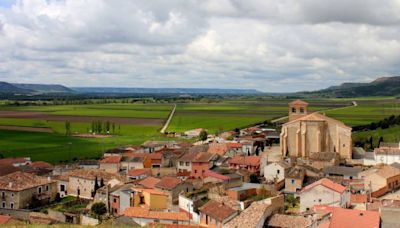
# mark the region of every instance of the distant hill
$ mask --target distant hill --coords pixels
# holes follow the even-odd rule
[[[29,90],[41,93],[70,93],[74,92],[73,90],[69,88],[62,85],[52,84],[27,84],[13,83],[12,85],[18,88],[23,89]]]
[[[400,76],[394,76],[392,77],[382,77],[375,80],[369,83],[344,83],[338,86],[333,86],[322,90],[310,92],[301,92],[297,94],[302,94],[307,96],[330,97],[351,97],[374,96],[396,96],[400,95]]]
[[[125,94],[229,94],[239,94],[243,95],[252,94],[262,94],[262,92],[252,89],[219,89],[197,88],[120,88],[114,87],[116,88],[108,87],[73,87],[72,89],[78,92],[83,93],[94,93]]]
[[[9,83],[5,82],[0,82],[0,93],[3,94],[25,94],[34,92],[33,90],[27,89],[19,88]]]

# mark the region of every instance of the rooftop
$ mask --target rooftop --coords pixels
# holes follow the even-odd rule
[[[249,156],[235,155],[229,162],[230,164],[245,165],[256,166],[260,165],[260,157],[258,156]]]
[[[298,99],[296,100],[295,100],[289,103],[290,106],[299,105],[308,105],[308,103],[302,100]]]
[[[301,216],[286,215],[280,214],[275,214],[270,217],[270,218],[268,222],[268,227],[272,227],[291,228],[302,228],[309,227],[312,223],[311,221]]]
[[[12,173],[19,171],[20,171],[22,170],[18,167],[16,167],[11,164],[3,164],[5,165],[0,165],[0,176],[2,176]]]
[[[398,169],[392,166],[387,165],[383,165],[376,173],[376,174],[384,178],[389,178],[395,176],[400,175],[400,169]]]
[[[379,212],[371,211],[363,211],[359,210],[347,209],[336,207],[334,207],[330,223],[330,227],[341,227],[364,228],[379,228],[380,226],[380,217]]]
[[[259,202],[254,202],[237,216],[226,224],[225,223],[224,227],[231,228],[252,227],[256,227],[260,220],[265,218],[264,217],[266,209],[272,204],[267,203],[263,201],[257,201]]]
[[[147,168],[143,169],[132,169],[128,171],[127,176],[134,176],[147,175],[145,174],[151,175],[151,169],[146,169]]]
[[[157,178],[149,176],[142,180],[137,183],[140,185],[141,185],[146,188],[154,188],[156,184],[160,182],[161,180]]]
[[[193,161],[197,155],[199,153],[193,152],[187,152],[189,153],[184,153],[179,159],[178,157],[178,161]]]
[[[187,214],[182,212],[170,212],[152,211],[139,207],[128,207],[124,212],[124,216],[140,218],[156,219],[163,220],[185,221],[189,220],[189,218]]]
[[[104,159],[100,160],[100,163],[105,164],[107,164],[120,163],[122,158],[121,156],[110,156],[106,157]]]
[[[46,162],[42,161],[35,161],[37,162],[33,162],[29,165],[32,166],[33,168],[42,169],[50,169],[54,167],[50,164]]]
[[[346,187],[345,187],[330,180],[326,178],[324,178],[317,181],[305,187],[301,190],[301,194],[302,193],[311,189],[319,185],[321,185],[327,188],[337,192],[341,194],[342,193],[346,190]]]
[[[311,153],[309,157],[310,160],[321,161],[330,161],[338,157],[338,153],[332,152],[320,152],[318,153]]]
[[[303,179],[304,179],[305,173],[305,169],[303,168],[298,167],[295,167],[291,168],[285,177],[286,178]]]
[[[228,151],[228,147],[227,144],[223,143],[211,143],[210,142],[209,147],[207,152],[213,154],[217,154],[222,156],[223,155]]]
[[[194,162],[208,162],[212,160],[212,159],[216,157],[216,155],[211,153],[205,152],[201,153],[198,153],[193,161]]]
[[[30,158],[18,157],[16,158],[6,158],[0,159],[0,165],[10,164],[23,163],[29,163],[31,162]]]
[[[209,170],[208,170],[204,172],[203,176],[207,177],[211,177],[225,181],[231,180],[230,179],[230,177],[228,176],[223,175]]]
[[[117,174],[113,174],[99,169],[77,169],[75,170],[70,172],[69,176],[71,177],[75,177],[90,180],[95,180],[97,176],[98,181],[99,180],[102,179],[107,182],[113,179],[117,179],[123,182],[124,178]]]
[[[323,170],[325,174],[336,175],[342,175],[357,176],[362,170],[362,168],[360,167],[355,167],[337,166],[328,166],[323,169]]]
[[[167,176],[163,176],[160,181],[155,185],[156,188],[167,189],[167,190],[171,190],[178,186],[178,185],[182,183],[183,182],[179,179],[174,177]]]
[[[56,181],[48,180],[47,178],[34,175],[35,174],[25,173],[19,171],[1,177],[0,180],[0,189],[2,190],[19,191],[36,187],[48,184],[55,182]]]
[[[222,203],[219,203],[213,200],[211,200],[206,203],[206,204],[199,208],[200,212],[201,212],[208,215],[209,216],[220,221],[221,221],[227,218],[236,213],[236,211],[226,205]]]

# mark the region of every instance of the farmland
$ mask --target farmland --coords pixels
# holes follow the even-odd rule
[[[151,103],[147,104],[137,103],[113,103],[111,104],[59,105],[24,106],[14,106],[0,105],[0,154],[7,157],[29,156],[34,160],[42,160],[54,163],[64,162],[78,159],[100,157],[105,150],[121,145],[137,145],[147,140],[171,140],[171,138],[165,138],[159,131],[173,107],[173,103]],[[167,131],[181,132],[196,128],[206,128],[211,134],[219,131],[245,127],[287,115],[288,109],[287,105],[292,99],[275,98],[249,99],[228,99],[217,101],[182,103],[177,103],[177,109]],[[351,106],[354,99],[308,99],[310,111],[323,111],[329,116],[336,118],[351,126],[368,124],[372,121],[378,121],[387,116],[394,114],[400,115],[398,100],[392,97],[368,98],[357,99],[357,106]],[[70,129],[73,134],[87,134],[92,130],[92,120],[109,121],[115,124],[115,129],[109,131],[112,137],[108,138],[82,138],[66,135],[66,121],[70,122]],[[394,138],[398,128],[356,133],[354,137],[364,137],[371,134],[385,134],[388,140]],[[45,132],[28,132],[29,128],[38,129]],[[23,127],[28,127],[25,132]]]

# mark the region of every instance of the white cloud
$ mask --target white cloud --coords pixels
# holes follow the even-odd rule
[[[16,82],[59,83],[76,86],[110,86],[254,88],[266,91],[289,91],[321,88],[346,81],[364,81],[379,76],[397,74],[399,70],[400,42],[400,1],[355,0],[347,1],[306,0],[302,1],[288,0],[277,1],[267,0],[251,0],[247,1],[231,0],[140,0],[136,1],[124,0],[17,0],[12,7],[0,7],[0,80]]]

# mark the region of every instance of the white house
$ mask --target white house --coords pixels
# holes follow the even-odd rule
[[[303,188],[299,194],[300,198],[300,212],[304,212],[312,209],[316,205],[334,206],[339,207],[345,208],[350,205],[350,193],[347,188],[330,180],[326,178],[324,178],[307,186]]]
[[[277,162],[271,163],[265,166],[263,172],[264,170],[264,176],[267,181],[272,181],[279,182],[285,179],[285,173],[289,170],[290,166],[291,165],[283,161],[279,161],[281,162]]]
[[[191,215],[191,220],[192,222],[197,224],[200,223],[200,214],[195,212],[194,203],[193,199],[188,198],[183,195],[179,195],[179,207],[180,211],[183,211]]]
[[[385,143],[387,144],[382,144],[379,148],[375,148],[374,152],[374,156],[375,162],[379,164],[381,163],[391,165],[389,164],[396,163],[400,163],[400,142],[399,144],[395,143]]]

